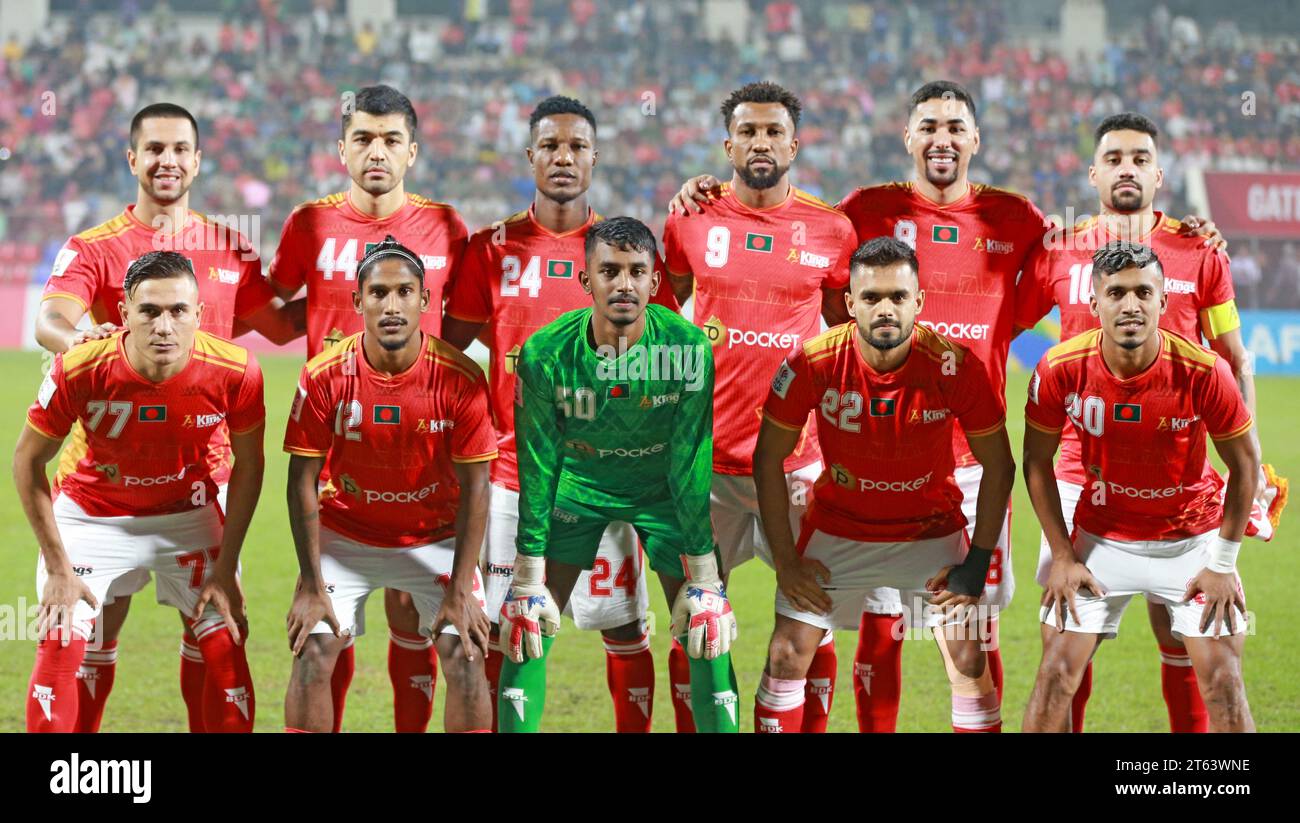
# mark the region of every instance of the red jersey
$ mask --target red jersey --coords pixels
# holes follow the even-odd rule
[[[1007,358],[1013,332],[1014,296],[1017,277],[1030,253],[1040,245],[1049,225],[1039,210],[1023,196],[981,184],[971,184],[967,195],[953,204],[937,205],[920,194],[910,183],[892,183],[855,190],[838,205],[851,219],[860,243],[884,235],[906,242],[917,251],[920,286],[925,292],[925,304],[918,321],[971,348],[987,368],[992,387],[999,397],[1005,396]],[[953,440],[959,466],[975,463],[957,425]]]
[[[298,206],[286,220],[269,275],[273,284],[293,290],[307,286],[307,357],[313,357],[332,344],[364,329],[364,320],[354,309],[352,297],[357,267],[369,248],[383,241],[388,234],[420,256],[425,268],[425,287],[431,292],[430,309],[421,317],[421,329],[436,336],[440,331],[444,293],[464,252],[467,235],[465,224],[452,206],[407,193],[406,202],[386,218],[370,218],[353,207],[346,193],[338,193]]]
[[[993,391],[983,364],[967,349],[918,324],[914,328],[908,358],[898,370],[879,374],[861,356],[856,323],[848,322],[810,340],[782,364],[770,388],[764,410],[765,418],[784,428],[799,431],[811,410],[818,410],[814,417],[825,469],[817,481],[807,515],[808,526],[839,537],[872,542],[912,541],[948,535],[967,523],[961,511],[962,494],[954,478],[953,425],[959,420],[969,435],[996,433],[1006,422],[1003,401]]]
[[[79,420],[87,434],[88,447],[69,474],[61,478],[59,493],[68,495],[89,514],[102,517],[159,515],[194,509],[217,501],[217,491],[209,461],[213,430],[224,424],[237,434],[253,430],[264,423],[263,380],[257,362],[246,349],[199,330],[196,334],[190,359],[180,373],[158,384],[144,378],[129,364],[125,349],[126,331],[119,331],[107,338],[83,343],[57,356],[27,416],[28,425],[50,439],[62,440]]]
[[[363,332],[348,337],[307,362],[303,369],[285,435],[285,452],[326,459],[325,471],[333,484],[321,498],[321,522],[327,527],[354,540],[373,546],[398,547],[427,544],[453,536],[460,488],[452,464],[487,461],[496,457],[495,436],[491,421],[484,375],[472,360],[439,339],[424,333],[422,352],[414,364],[401,374],[390,376],[376,371],[367,361],[362,346]]]
[[[1203,238],[1179,233],[1181,222],[1157,213],[1153,230],[1136,241],[1154,248],[1165,274],[1167,308],[1158,325],[1194,341],[1213,338],[1240,327],[1227,258],[1222,252],[1202,246]],[[1097,218],[1089,218],[1064,235],[1048,249],[1041,245],[1034,250],[1017,286],[1015,324],[1018,329],[1031,328],[1056,305],[1060,309],[1062,342],[1099,327],[1101,321],[1091,313],[1089,301],[1092,294],[1092,254],[1114,238]],[[1080,443],[1073,428],[1064,430],[1057,476],[1061,479],[1081,486],[1087,478],[1080,460]]]
[[[178,251],[188,257],[194,269],[204,310],[201,325],[202,329],[224,339],[232,339],[235,320],[264,308],[275,296],[261,269],[259,257],[242,234],[191,210],[186,227],[177,235],[164,235],[135,217],[133,204],[111,220],[70,238],[57,256],[43,293],[43,300],[58,297],[72,299],[81,305],[96,323],[124,323],[117,306],[124,301],[123,281],[130,264],[147,252],[162,250]],[[211,433],[215,482],[224,484],[229,477],[230,451],[226,426],[219,426]],[[77,426],[60,459],[57,482],[73,471],[85,453],[85,435]]]
[[[499,435],[499,458],[492,466],[492,480],[512,490],[519,491],[514,424],[515,365],[522,346],[533,333],[566,312],[591,305],[592,297],[583,291],[576,272],[585,267],[585,240],[588,229],[602,217],[589,209],[588,220],[578,228],[557,235],[537,222],[532,207],[476,232],[469,241],[463,265],[450,290],[445,313],[464,322],[487,324],[493,414]],[[661,273],[660,286],[650,301],[678,310],[662,262],[656,259],[656,270]]]
[[[857,246],[853,229],[844,215],[815,197],[792,186],[785,202],[765,209],[752,209],[741,203],[729,185],[724,185],[722,197],[705,205],[704,213],[687,217],[670,213],[663,234],[668,271],[678,275],[692,274],[695,282],[693,321],[704,330],[712,343],[716,373],[714,404],[714,472],[736,475],[750,475],[768,380],[789,352],[821,332],[822,289],[842,290],[848,282],[849,261]],[[790,472],[819,460],[814,429],[809,426],[784,467]]]
[[[1112,374],[1102,358],[1101,329],[1086,332],[1049,349],[1031,378],[1026,413],[1026,424],[1047,433],[1060,433],[1068,420],[1078,432],[1088,479],[1074,516],[1077,526],[1097,536],[1130,541],[1175,540],[1204,533],[1220,525],[1222,480],[1206,458],[1206,434],[1219,441],[1245,435],[1253,424],[1227,363],[1217,355],[1170,331],[1161,331],[1161,355],[1143,373],[1123,381]]]

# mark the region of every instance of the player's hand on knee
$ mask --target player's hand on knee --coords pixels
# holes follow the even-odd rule
[[[75,609],[78,602],[84,601],[97,611],[99,605],[98,600],[86,584],[70,569],[66,572],[53,572],[48,574],[43,588],[38,619],[38,639],[44,640],[52,630],[59,628],[61,633],[61,643],[66,646],[70,643]]]
[[[468,661],[473,661],[476,655],[485,660],[488,651],[490,624],[481,604],[473,595],[471,591],[457,590],[449,585],[440,608],[433,622],[431,635],[435,640],[446,626],[454,627],[460,637],[462,651]]]
[[[339,637],[341,633],[340,625],[332,607],[332,603],[322,586],[305,586],[300,579],[286,621],[289,645],[292,653],[296,656],[300,656],[315,626],[323,621],[329,626],[335,637]]]
[[[834,605],[831,598],[821,587],[831,581],[831,573],[825,565],[816,559],[797,557],[792,564],[776,564],[777,583],[781,591],[794,607],[801,611],[823,615],[828,613]]]
[[[686,217],[693,213],[704,213],[701,205],[709,202],[715,197],[720,197],[722,192],[720,181],[712,175],[704,174],[687,180],[670,202],[669,207],[670,213],[679,213]]]
[[[1215,572],[1207,568],[1201,570],[1188,585],[1183,601],[1185,603],[1196,599],[1204,604],[1200,630],[1205,633],[1213,624],[1216,639],[1222,634],[1222,629],[1226,624],[1228,635],[1236,634],[1236,613],[1239,609],[1244,615],[1245,609],[1244,597],[1236,574]]]
[[[1080,623],[1075,602],[1076,593],[1081,590],[1097,596],[1103,596],[1107,593],[1104,588],[1084,564],[1073,560],[1067,563],[1052,562],[1044,590],[1042,605],[1050,606],[1056,617],[1056,626],[1059,633],[1065,630],[1065,616],[1067,612],[1076,623]]]
[[[688,578],[678,592],[672,609],[672,632],[675,637],[687,636],[686,651],[691,658],[711,660],[728,653],[738,631],[736,621],[719,574],[715,554],[696,556],[682,555]]]
[[[558,633],[560,625],[560,613],[554,598],[544,584],[545,558],[519,554],[516,558],[513,581],[500,611],[499,650],[514,663],[522,663],[527,659],[540,659],[543,655],[542,636],[551,637]]]
[[[194,622],[200,620],[205,609],[209,604],[214,608],[231,634],[236,645],[240,645],[245,637],[246,615],[242,590],[234,572],[222,572],[214,571],[204,583],[200,589],[197,601],[190,617]]]

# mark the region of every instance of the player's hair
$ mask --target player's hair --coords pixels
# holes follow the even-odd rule
[[[973,121],[977,118],[976,105],[972,96],[966,88],[956,82],[947,80],[929,81],[915,91],[910,99],[909,115],[922,103],[935,99],[950,99],[960,101],[968,107]]]
[[[1159,134],[1157,126],[1150,118],[1135,112],[1123,112],[1106,117],[1098,126],[1094,135],[1095,140],[1098,145],[1103,136],[1111,131],[1130,130],[1141,132],[1149,135],[1152,139],[1153,143],[1157,143]]]
[[[559,115],[575,115],[581,117],[589,123],[594,137],[597,129],[596,120],[591,110],[577,99],[565,96],[555,95],[542,100],[535,108],[529,118],[529,128],[530,140],[535,139],[537,125],[544,117]]]
[[[850,271],[862,268],[886,266],[901,262],[906,262],[914,274],[919,276],[919,267],[915,251],[908,244],[889,236],[878,236],[864,243],[854,252],[850,259]]]
[[[796,130],[800,123],[802,108],[801,102],[793,93],[773,82],[764,81],[751,83],[733,91],[724,101],[720,108],[726,130],[730,133],[734,111],[741,103],[778,103],[784,106],[788,113]]]
[[[423,263],[417,254],[397,241],[392,235],[387,235],[384,241],[370,248],[359,263],[357,270],[357,287],[359,291],[364,279],[373,269],[380,260],[386,257],[396,257],[402,261],[417,279],[423,289],[425,271]]]
[[[123,291],[128,298],[132,297],[138,285],[147,280],[169,279],[179,277],[187,278],[197,286],[197,280],[190,260],[182,254],[172,251],[151,251],[137,258],[128,268],[123,283]]]
[[[1154,264],[1159,275],[1157,279],[1163,289],[1163,268],[1154,249],[1143,244],[1119,240],[1115,240],[1096,250],[1093,256],[1092,277],[1100,280],[1103,276],[1112,275],[1130,268],[1143,269]]]
[[[417,114],[409,98],[389,85],[375,85],[362,88],[356,93],[351,107],[345,107],[342,117],[342,133],[345,137],[354,112],[362,112],[377,116],[392,114],[403,114],[410,140],[415,141],[418,124]]]
[[[653,259],[657,253],[657,243],[653,233],[644,223],[632,217],[621,216],[598,221],[587,232],[584,245],[585,256],[589,261],[596,244],[601,243],[613,246],[625,251],[635,251],[648,252]]]
[[[177,104],[166,102],[161,102],[148,105],[136,112],[131,121],[129,131],[129,144],[132,151],[136,150],[139,137],[146,119],[185,119],[190,122],[194,133],[195,149],[199,149],[199,131],[198,124],[194,116],[185,108]]]

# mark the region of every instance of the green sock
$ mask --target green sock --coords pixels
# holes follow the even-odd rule
[[[697,731],[701,733],[739,733],[739,704],[737,683],[729,652],[712,660],[689,658],[691,689],[691,703]]]
[[[546,691],[546,661],[554,638],[542,636],[543,656],[537,659],[526,659],[524,663],[516,664],[507,657],[503,662],[500,674],[498,693],[498,732],[503,733],[538,732],[544,711]]]

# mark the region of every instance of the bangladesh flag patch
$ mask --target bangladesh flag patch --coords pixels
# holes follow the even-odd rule
[[[959,240],[959,230],[957,226],[945,225],[936,225],[932,227],[932,242],[936,243],[951,244],[957,244]]]
[[[630,384],[625,382],[623,383],[616,383],[609,386],[607,392],[607,397],[611,399],[618,399],[630,396]]]
[[[895,398],[874,398],[869,400],[869,412],[871,417],[887,417],[894,416],[895,412],[896,402]]]
[[[745,243],[745,250],[767,253],[771,253],[774,246],[774,235],[769,235],[750,232],[746,234]]]
[[[548,260],[547,265],[546,276],[550,278],[558,278],[565,279],[572,278],[573,274],[573,261],[569,260]]]
[[[376,424],[399,424],[401,412],[400,406],[392,405],[376,405],[373,409],[372,421]]]
[[[1113,408],[1113,420],[1117,422],[1141,422],[1141,408],[1140,404],[1132,404],[1116,403]]]
[[[164,405],[149,405],[139,407],[138,412],[138,422],[165,422],[167,418],[167,407]]]

